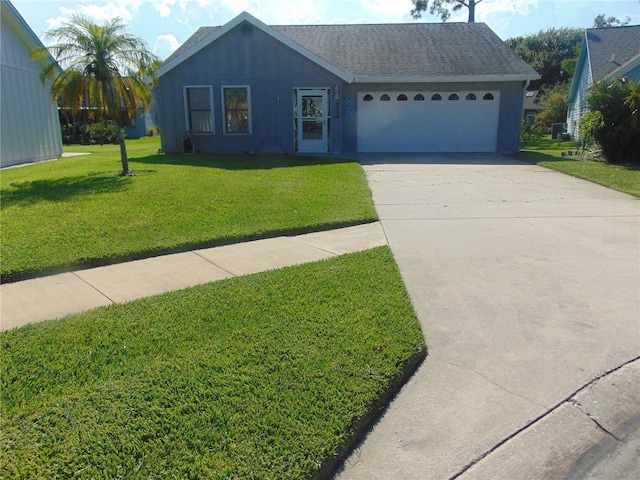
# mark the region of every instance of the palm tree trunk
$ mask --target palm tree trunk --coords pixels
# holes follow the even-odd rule
[[[123,128],[118,127],[119,134],[118,135],[120,150],[121,155],[122,169],[121,176],[126,176],[129,174],[129,170],[128,157],[125,142],[125,136]]]

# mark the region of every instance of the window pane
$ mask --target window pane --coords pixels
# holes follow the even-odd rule
[[[210,95],[208,87],[200,87],[196,88],[188,88],[188,93],[190,109],[195,110],[210,110]]]
[[[247,89],[244,87],[235,87],[231,88],[224,88],[225,96],[225,106],[227,110],[244,109],[245,111],[248,107]]]
[[[234,110],[236,111],[227,111],[226,116],[227,133],[248,133],[249,130],[248,125],[248,112],[246,111]]]
[[[210,91],[210,87],[188,87],[186,90],[186,97],[188,113],[187,120],[187,130],[200,133],[209,133],[213,132],[213,122],[211,100]]]
[[[249,133],[249,110],[248,87],[223,87],[224,96],[226,129],[226,133]]]
[[[323,122],[316,120],[303,120],[302,128],[303,126],[302,138],[305,140],[322,140],[323,136]]]
[[[322,108],[323,104],[321,96],[302,96],[302,114],[303,118],[322,118],[323,114]]]
[[[212,117],[210,111],[191,111],[191,126],[190,130],[196,132],[212,132]]]

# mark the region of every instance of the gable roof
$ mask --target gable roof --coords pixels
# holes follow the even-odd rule
[[[389,24],[329,25],[277,26],[269,27],[245,12],[222,27],[202,27],[168,58],[158,72],[159,77],[245,21],[252,24],[348,82],[394,82],[463,80],[468,81],[493,80],[500,81],[527,80],[539,78],[538,74],[512,51],[489,27],[482,23],[441,23],[437,24],[419,23]]]
[[[594,84],[615,72],[619,71],[620,74],[624,74],[624,68],[629,63],[637,59],[640,52],[640,26],[616,27],[586,29],[584,43],[587,49],[588,62]]]
[[[337,68],[311,52],[304,49],[291,40],[246,12],[243,12],[222,27],[217,27],[201,28],[186,41],[184,45],[171,55],[157,71],[157,76],[160,77],[172,69],[244,22],[247,22],[257,28],[306,57],[313,62],[319,65],[345,81],[350,82],[353,77],[347,72],[341,71]]]

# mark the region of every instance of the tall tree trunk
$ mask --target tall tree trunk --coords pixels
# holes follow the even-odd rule
[[[118,137],[120,149],[121,156],[122,168],[121,176],[126,176],[129,174],[129,170],[128,157],[125,142],[125,137],[124,128],[118,127],[119,132]]]
[[[475,11],[476,1],[474,0],[469,0],[468,4],[469,14],[468,19],[468,23],[474,23],[475,21]]]

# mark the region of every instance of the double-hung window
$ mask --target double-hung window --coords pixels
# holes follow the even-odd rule
[[[225,129],[224,134],[252,134],[251,117],[251,99],[249,86],[222,86],[223,120]]]
[[[184,91],[185,109],[186,125],[187,131],[194,133],[214,133],[213,101],[212,86],[185,86]]]

